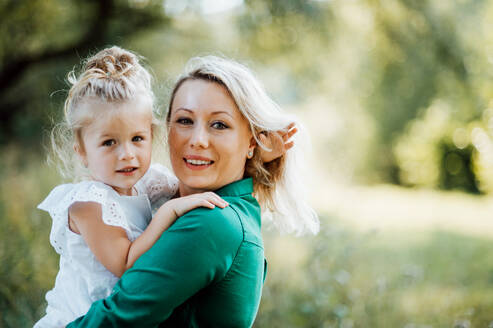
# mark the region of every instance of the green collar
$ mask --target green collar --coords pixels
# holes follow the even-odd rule
[[[253,191],[253,182],[252,178],[246,178],[241,180],[235,181],[215,191],[215,193],[219,195],[220,196],[236,196],[251,195]]]

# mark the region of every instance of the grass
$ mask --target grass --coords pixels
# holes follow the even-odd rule
[[[413,232],[401,239],[399,234],[370,232],[366,233],[355,232],[337,221],[326,220],[324,229],[318,237],[297,239],[285,237],[268,236],[266,245],[270,269],[256,327],[460,327],[487,327],[493,323],[493,262],[493,252],[488,252],[491,248],[491,242],[488,238],[474,237],[443,231]],[[294,263],[284,261],[296,249],[305,254]],[[278,248],[283,249],[285,244],[292,244],[283,256]],[[419,234],[413,241],[412,234]]]
[[[340,188],[337,194],[321,191],[331,201],[321,201],[322,229],[317,237],[302,237],[280,236],[272,231],[265,231],[265,245],[269,268],[260,308],[255,327],[399,327],[408,328],[441,327],[493,327],[493,254],[491,247],[493,236],[493,221],[488,219],[489,199],[456,193],[424,192],[386,186],[370,188]],[[0,327],[29,327],[42,316],[45,308],[44,295],[53,285],[58,266],[58,257],[49,244],[50,217],[35,207],[59,181],[58,176],[35,155],[30,157],[13,149],[2,150],[0,181],[0,277]]]

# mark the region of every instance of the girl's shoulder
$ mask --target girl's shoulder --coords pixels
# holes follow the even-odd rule
[[[75,234],[68,232],[68,215],[70,206],[76,202],[95,202],[101,205],[102,211],[102,219],[105,224],[116,226],[123,228],[127,233],[131,231],[129,224],[117,193],[109,186],[103,183],[95,181],[85,181],[73,184],[63,184],[55,187],[43,201],[38,205],[38,209],[44,210],[49,213],[53,221],[52,228],[50,235],[50,241],[60,255],[65,251],[67,242],[67,236],[72,236]]]
[[[147,194],[152,204],[158,201],[165,201],[171,199],[176,193],[178,189],[178,180],[171,170],[160,164],[155,163],[151,165],[149,169],[143,177],[138,182],[135,186],[140,194]]]
[[[108,198],[114,198],[113,195],[115,193],[111,187],[101,182],[89,180],[90,181],[84,181],[77,183],[62,184],[55,187],[49,194],[38,206],[39,209],[49,212],[62,208],[68,208],[75,202],[94,201],[100,203],[108,201]]]

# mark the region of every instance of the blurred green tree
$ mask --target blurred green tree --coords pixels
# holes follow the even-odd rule
[[[417,118],[420,110],[429,107],[435,99],[446,99],[455,105],[453,109],[455,119],[466,122],[479,118],[486,103],[474,88],[472,75],[465,62],[471,54],[456,22],[473,19],[479,15],[486,1],[464,1],[456,4],[451,8],[441,6],[433,1],[423,1],[405,0],[397,2],[388,1],[366,0],[367,8],[372,11],[377,32],[375,39],[375,46],[371,53],[370,64],[374,69],[372,83],[369,88],[366,106],[374,116],[378,126],[379,146],[375,153],[373,162],[384,180],[399,183],[398,166],[392,152],[392,140],[400,135],[409,121]]]
[[[246,45],[245,49],[251,57],[256,58],[266,66],[281,67],[285,78],[279,82],[282,86],[282,98],[285,102],[301,103],[318,94],[328,98],[347,98],[336,102],[336,106],[350,106],[353,100],[373,119],[376,133],[363,166],[363,174],[369,181],[408,184],[401,178],[402,163],[395,158],[395,140],[407,133],[406,126],[420,118],[420,113],[438,100],[443,100],[453,105],[451,110],[454,121],[463,125],[478,119],[487,105],[491,93],[485,92],[486,78],[474,68],[488,66],[487,59],[481,55],[482,48],[469,36],[471,31],[476,31],[473,24],[489,9],[487,1],[464,1],[452,4],[445,4],[427,0],[421,1],[409,0],[395,1],[365,0],[354,4],[320,1],[305,2],[300,0],[280,1],[249,0],[245,2],[247,9],[238,19],[238,26]],[[450,179],[441,163],[446,161],[445,157],[439,157],[434,165],[440,169],[439,175],[447,181],[433,186],[448,189],[460,188],[475,192],[472,165],[467,165]],[[447,157],[450,152],[461,153],[465,161],[471,161],[472,151],[466,154],[456,147],[440,154]],[[336,84],[347,84],[348,88],[340,88]],[[467,181],[471,187],[466,187],[461,181]],[[348,66],[337,72],[339,65]],[[352,115],[348,109],[343,115]],[[486,37],[480,34],[479,39]],[[340,108],[341,113],[347,110]]]
[[[42,0],[26,1],[9,0],[0,2],[0,89],[0,145],[12,142],[16,137],[22,141],[30,141],[41,136],[41,126],[46,125],[49,119],[47,114],[54,103],[60,104],[62,98],[54,96],[55,101],[50,100],[49,96],[53,91],[65,88],[63,78],[68,70],[80,61],[79,56],[85,56],[90,52],[111,44],[119,44],[128,37],[159,26],[165,26],[170,22],[163,9],[164,1],[138,0],[98,0],[82,1]]]
[[[287,76],[284,80],[279,81],[285,88],[286,92],[280,96],[288,102],[300,102],[315,93],[324,91],[322,84],[316,87],[316,81],[321,80],[326,72],[323,68],[326,64],[326,59],[323,55],[329,48],[335,32],[333,24],[334,20],[332,6],[324,2],[296,0],[283,1],[279,0],[248,0],[244,2],[247,9],[237,20],[237,25],[243,40],[244,49],[250,58],[256,58],[262,65],[279,67]]]

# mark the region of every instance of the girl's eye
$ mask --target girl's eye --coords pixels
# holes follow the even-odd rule
[[[139,142],[144,140],[145,139],[141,136],[135,136],[132,138],[132,142]]]
[[[228,127],[225,123],[221,122],[214,122],[212,125],[213,128],[216,129],[220,130],[227,129]]]
[[[113,145],[117,143],[116,142],[114,139],[111,139],[103,141],[102,145],[108,147]]]
[[[183,118],[178,118],[176,121],[177,123],[185,125],[189,125],[193,124],[193,121],[192,120],[188,118],[185,118],[181,117]]]

